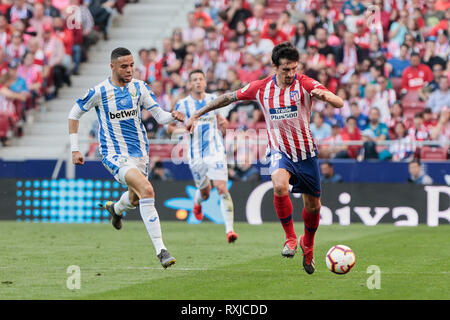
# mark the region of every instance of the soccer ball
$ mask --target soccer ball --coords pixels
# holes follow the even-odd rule
[[[347,246],[343,245],[335,245],[327,252],[325,260],[326,260],[326,264],[329,270],[334,273],[339,274],[345,274],[349,272],[355,264],[355,255],[352,249]]]

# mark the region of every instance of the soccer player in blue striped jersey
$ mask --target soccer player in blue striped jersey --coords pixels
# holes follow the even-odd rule
[[[224,144],[222,135],[225,128],[226,120],[220,116],[217,112],[213,111],[200,117],[198,125],[191,136],[189,133],[189,143],[188,154],[189,164],[197,189],[194,199],[193,213],[198,220],[202,220],[203,216],[201,202],[208,199],[212,188],[210,180],[220,195],[220,208],[224,219],[227,241],[230,243],[234,242],[238,237],[233,228],[234,212],[234,208],[231,196],[227,189],[228,171]],[[191,94],[187,97],[179,101],[175,106],[175,110],[182,112],[185,116],[189,117],[216,97],[205,92],[206,86],[206,79],[202,70],[192,70],[189,75],[189,85],[191,88]],[[168,126],[168,133],[175,133],[189,132],[185,129],[176,127],[175,123]]]
[[[122,215],[124,211],[133,209],[139,206],[140,213],[161,263],[165,269],[177,261],[172,257],[163,243],[159,217],[155,207],[154,190],[148,179],[149,147],[145,128],[142,122],[141,115],[145,107],[160,124],[167,124],[175,120],[184,121],[184,115],[178,111],[166,112],[158,105],[155,95],[145,82],[133,78],[134,60],[130,51],[125,48],[115,48],[111,54],[111,76],[96,86],[88,90],[84,97],[76,101],[69,115],[69,130],[73,163],[77,165],[84,165],[84,156],[79,152],[78,139],[78,130],[80,117],[90,110],[95,109],[99,123],[99,144],[102,157],[102,163],[118,182],[128,186],[128,191],[123,194],[118,202],[109,201],[104,205],[112,217],[112,225],[119,230],[122,226]]]

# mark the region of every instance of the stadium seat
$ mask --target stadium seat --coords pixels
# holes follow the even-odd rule
[[[406,105],[411,106],[415,106],[423,103],[423,102],[419,100],[419,95],[417,91],[409,91],[401,100],[402,105],[404,106]]]
[[[406,119],[413,119],[415,114],[418,112],[423,112],[425,108],[426,104],[425,102],[419,101],[420,102],[408,103],[403,104],[403,114]]]
[[[420,152],[420,156],[421,160],[430,161],[443,161],[447,160],[448,148],[446,147],[441,147],[423,146]]]
[[[159,157],[163,160],[166,160],[171,159],[172,151],[172,150],[174,146],[173,144],[150,144],[149,147],[149,151],[150,157],[155,157],[153,156]]]
[[[394,78],[390,78],[390,79],[392,86],[398,96],[400,94],[401,88],[402,78],[398,77],[392,77]]]

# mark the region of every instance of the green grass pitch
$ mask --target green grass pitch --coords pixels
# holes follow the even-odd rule
[[[313,275],[306,274],[301,267],[301,251],[292,259],[281,258],[284,234],[279,223],[266,223],[258,227],[238,222],[235,227],[240,237],[234,245],[226,243],[223,225],[208,223],[189,225],[183,222],[162,222],[163,236],[167,247],[177,260],[176,265],[166,270],[161,267],[143,223],[126,221],[121,231],[114,230],[110,224],[56,224],[0,222],[1,257],[0,262],[0,299],[157,299],[184,300],[211,299],[215,300],[266,299],[450,299],[450,274],[449,225],[432,228],[426,226],[412,227],[396,227],[392,225],[381,225],[370,227],[359,224],[348,226],[320,226],[316,236],[315,256],[317,269]],[[334,244],[344,244],[350,246],[356,253],[356,265],[350,273],[345,275],[336,275],[328,271],[325,264],[325,253]],[[79,265],[81,272],[81,288],[77,290],[67,290],[66,283],[68,276],[67,269],[71,265]],[[376,265],[381,269],[380,289],[367,289],[367,280],[372,274],[366,273],[369,265]],[[298,233],[302,230],[303,224],[298,222],[295,226]]]

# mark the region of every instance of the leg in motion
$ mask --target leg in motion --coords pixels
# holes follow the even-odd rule
[[[315,270],[315,263],[313,254],[314,246],[314,240],[316,231],[319,225],[320,215],[320,210],[321,206],[320,197],[316,197],[308,194],[303,194],[304,208],[302,214],[304,222],[304,234],[300,237],[299,242],[301,248],[303,252],[303,265],[305,270],[308,274],[312,274]]]
[[[279,168],[273,172],[271,176],[274,189],[274,204],[277,215],[282,225],[286,235],[286,239],[282,254],[284,257],[293,258],[297,250],[297,239],[293,222],[293,206],[289,196],[289,184],[290,174],[286,169]]]
[[[209,181],[208,182],[206,186],[207,187],[197,189],[197,190],[194,197],[194,205],[193,209],[194,215],[198,221],[203,219],[202,207],[201,204],[202,201],[206,201],[209,197],[211,189],[211,185]]]
[[[159,216],[155,207],[155,197],[153,187],[146,177],[136,168],[132,168],[127,171],[125,177],[126,183],[130,188],[139,198],[140,213],[149,235],[153,243],[157,255],[160,260],[163,267],[166,268],[172,265],[176,262],[175,258],[170,255],[163,242]]]
[[[214,180],[214,186],[218,191],[220,198],[220,207],[221,211],[224,221],[225,226],[225,230],[227,237],[227,242],[232,243],[236,241],[238,237],[237,233],[234,232],[233,223],[234,225],[234,207],[232,199],[230,194],[227,188],[227,180]]]

